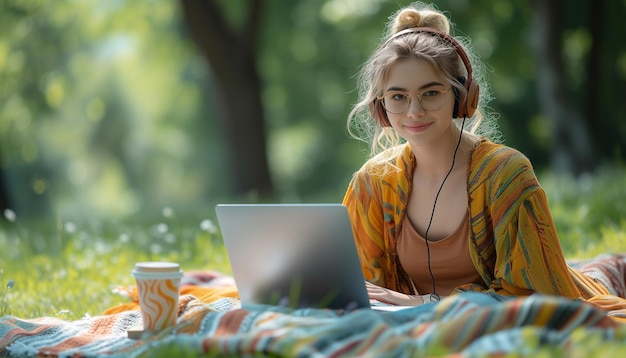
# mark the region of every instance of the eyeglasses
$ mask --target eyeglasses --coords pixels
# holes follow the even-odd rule
[[[394,91],[386,92],[383,96],[378,97],[386,111],[393,114],[400,114],[405,112],[409,109],[412,100],[412,96],[406,92]],[[446,95],[452,87],[445,90],[437,89],[429,89],[417,95],[416,96],[421,107],[427,111],[436,111],[443,107],[446,97]]]

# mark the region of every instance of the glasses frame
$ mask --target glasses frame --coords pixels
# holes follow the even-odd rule
[[[399,112],[393,112],[387,109],[385,102],[385,97],[388,93],[383,94],[382,96],[378,96],[377,98],[385,110],[386,111],[392,114],[401,114],[407,112],[410,108],[412,103],[413,97],[417,97],[418,102],[421,108],[426,111],[436,111],[442,108],[445,103],[445,97],[449,91],[454,87],[452,86],[444,90],[436,90],[432,89],[423,91],[422,94],[431,91],[440,91],[444,95],[444,99],[441,106],[436,109],[426,109],[423,104],[422,99],[422,95],[418,94],[414,96],[407,92],[399,91],[395,91],[392,93],[401,93],[406,94],[409,100],[407,106],[403,111]]]

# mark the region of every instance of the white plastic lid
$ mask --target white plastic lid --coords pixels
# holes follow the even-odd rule
[[[137,262],[131,276],[138,277],[146,278],[169,277],[175,278],[184,276],[178,263],[166,262]]]
[[[140,272],[176,272],[180,270],[178,263],[166,262],[140,262],[135,264],[135,271]]]

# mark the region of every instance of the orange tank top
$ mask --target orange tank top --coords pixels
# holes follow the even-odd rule
[[[427,242],[430,249],[430,265],[434,278],[437,294],[444,296],[450,295],[456,287],[469,283],[484,284],[471,259],[469,251],[469,211],[455,232],[442,240]],[[428,257],[425,239],[415,230],[407,215],[405,215],[397,245],[397,251],[400,263],[405,271],[411,278],[419,294],[433,293],[432,279],[428,267]]]

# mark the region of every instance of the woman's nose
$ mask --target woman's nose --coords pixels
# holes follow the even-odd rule
[[[410,101],[408,110],[407,111],[407,115],[410,116],[418,116],[422,115],[426,112],[425,111],[417,97],[411,97],[411,101]]]

